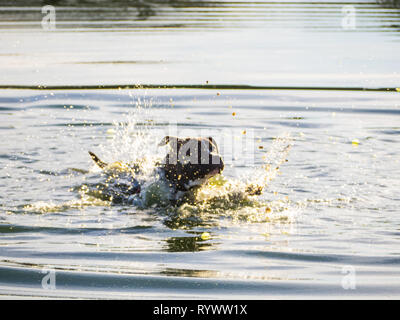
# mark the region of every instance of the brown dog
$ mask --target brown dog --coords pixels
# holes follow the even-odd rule
[[[191,188],[202,184],[212,177],[222,172],[224,168],[224,164],[222,158],[219,153],[215,140],[211,137],[205,138],[181,138],[165,136],[158,146],[168,145],[169,149],[163,162],[160,166],[166,178],[169,182],[171,187],[175,188],[176,191],[187,191]]]

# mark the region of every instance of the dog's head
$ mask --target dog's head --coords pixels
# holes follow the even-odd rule
[[[164,160],[163,167],[166,179],[170,181],[175,186],[177,190],[184,191],[188,190],[193,186],[201,184],[205,180],[222,172],[224,165],[222,158],[219,153],[215,140],[211,137],[207,138],[179,138],[166,135],[160,143],[159,146],[167,145],[169,148],[167,155]]]

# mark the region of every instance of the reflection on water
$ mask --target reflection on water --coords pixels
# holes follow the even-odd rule
[[[41,25],[47,16],[42,13],[42,2],[18,1],[14,3],[3,1],[0,7],[1,62],[0,85],[56,86],[67,89],[72,86],[90,89],[111,85],[129,85],[131,89],[136,85],[175,85],[184,84],[186,88],[198,88],[202,85],[241,85],[231,89],[245,89],[246,85],[265,87],[319,87],[324,86],[345,87],[365,87],[397,88],[400,76],[396,71],[400,69],[396,54],[399,50],[400,7],[371,0],[349,2],[343,1],[328,2],[284,1],[149,1],[115,2],[55,2],[55,29],[48,30]]]
[[[393,8],[400,7],[400,0],[377,0],[377,3],[382,5],[386,7]]]
[[[166,268],[165,270],[160,273],[167,276],[173,276],[192,277],[213,278],[217,278],[219,275],[219,273],[214,271],[208,270],[204,270],[186,269],[170,268]]]
[[[197,236],[189,237],[188,236],[182,237],[170,237],[165,240],[165,245],[164,250],[168,252],[194,252],[206,250],[215,249],[216,243],[213,242],[206,239],[202,239],[202,235],[200,232]]]
[[[72,0],[68,1],[31,1],[19,0],[17,1],[0,1],[0,28],[40,28],[43,15],[40,8],[45,5],[53,5],[56,10],[56,17],[57,29],[68,30],[81,29],[128,30],[167,30],[184,28],[190,29],[249,28],[259,27],[268,28],[311,28],[315,30],[342,30],[342,20],[346,14],[343,10],[344,6],[349,5],[354,7],[357,21],[355,31],[394,31],[400,29],[399,0],[367,1],[355,1],[351,3],[345,1],[329,2],[317,1],[313,2],[269,1],[223,1],[175,0],[164,1],[160,0],[138,1],[140,0],[110,1],[103,0],[83,1]]]

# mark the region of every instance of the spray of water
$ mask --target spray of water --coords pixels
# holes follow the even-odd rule
[[[63,210],[67,207],[76,208],[82,208],[87,206],[120,204],[134,206],[139,210],[151,208],[166,216],[172,227],[186,227],[200,223],[216,223],[225,217],[232,221],[262,222],[275,221],[289,221],[301,209],[301,205],[292,203],[288,198],[272,201],[267,201],[261,196],[261,192],[268,192],[268,183],[275,178],[281,165],[285,162],[292,143],[291,135],[285,134],[274,139],[267,154],[263,157],[263,164],[245,177],[227,178],[222,175],[215,176],[204,185],[185,196],[185,200],[178,205],[172,205],[170,201],[171,191],[166,182],[160,177],[156,163],[160,161],[162,156],[154,147],[165,132],[156,131],[157,123],[151,113],[151,102],[138,100],[135,107],[126,117],[126,122],[114,123],[114,128],[108,130],[109,139],[107,144],[100,147],[98,151],[104,161],[110,164],[109,169],[101,171],[94,163],[90,173],[96,173],[102,180],[91,184],[85,183],[78,190],[80,197],[80,201],[73,201],[61,205],[41,204],[28,205],[25,209],[29,211],[52,212],[59,210]],[[141,194],[129,194],[128,190],[133,178],[141,184]],[[139,170],[132,170],[133,166]]]

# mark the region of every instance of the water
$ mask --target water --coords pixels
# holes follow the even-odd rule
[[[19,8],[1,7],[0,56],[1,61],[0,90],[0,291],[2,297],[125,298],[372,298],[398,298],[400,294],[399,267],[400,262],[399,173],[399,73],[399,9],[369,1],[355,2],[357,25],[353,31],[341,27],[341,2],[196,2],[167,7],[149,1],[149,7],[107,8],[102,2],[94,7],[56,6],[57,30],[42,31],[40,6]],[[197,203],[175,207],[162,205],[160,201],[138,205],[112,203],[95,190],[105,182],[105,176],[93,163],[86,151],[91,150],[108,162],[160,157],[163,151],[154,145],[173,128],[180,135],[211,135],[217,140],[225,159],[224,181],[203,189]],[[267,183],[262,196],[244,197],[242,188],[249,183]],[[229,85],[249,85],[304,88],[295,90],[273,90],[229,89]],[[389,91],[307,90],[313,87],[370,88],[393,88]],[[168,85],[167,89],[125,89],[125,85]],[[6,89],[12,86],[57,86],[50,90]],[[81,86],[114,85],[115,89],[77,89]],[[193,89],[191,85],[217,85],[216,89]],[[162,196],[162,191],[147,186],[150,193]],[[186,88],[173,89],[175,84]]]

